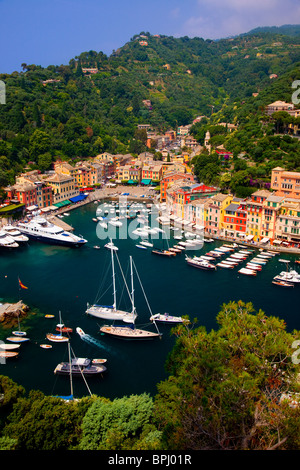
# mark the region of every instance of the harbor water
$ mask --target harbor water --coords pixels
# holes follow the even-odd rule
[[[107,358],[107,372],[102,376],[86,378],[92,393],[112,399],[118,397],[146,392],[155,395],[158,383],[168,377],[165,368],[166,359],[174,344],[175,338],[170,333],[170,325],[159,324],[158,328],[162,334],[161,339],[132,342],[101,335],[98,328],[107,322],[85,314],[87,303],[93,304],[97,300],[97,292],[102,294],[100,302],[106,305],[112,305],[111,253],[103,247],[108,240],[98,239],[95,221],[97,204],[91,203],[72,211],[64,220],[74,228],[74,233],[84,237],[89,242],[79,249],[49,245],[33,241],[17,249],[8,251],[2,250],[0,254],[0,302],[15,302],[21,299],[34,311],[34,315],[22,321],[20,329],[26,329],[30,341],[21,345],[18,358],[0,365],[0,374],[9,376],[28,391],[32,389],[40,390],[49,395],[67,395],[71,392],[69,378],[53,375],[57,364],[68,359],[67,343],[52,343],[52,349],[41,349],[40,344],[47,343],[46,334],[54,331],[61,311],[62,322],[73,329],[70,339],[71,347],[77,357]],[[213,272],[201,270],[187,265],[184,253],[172,257],[156,256],[150,252],[152,248],[140,249],[135,246],[139,242],[129,237],[113,241],[119,248],[117,255],[129,284],[129,256],[132,256],[151,309],[150,313],[141,287],[136,276],[134,280],[135,290],[135,303],[138,315],[136,326],[155,331],[154,325],[149,320],[151,313],[168,313],[175,316],[188,315],[190,320],[197,319],[197,326],[204,325],[208,331],[218,328],[216,317],[223,303],[240,300],[253,303],[255,310],[262,309],[266,314],[284,319],[288,331],[300,328],[298,305],[300,287],[286,289],[272,284],[273,277],[286,268],[278,258],[291,259],[291,266],[298,271],[294,255],[280,255],[271,259],[255,277],[238,274],[239,266],[232,269],[219,268]],[[117,299],[119,308],[132,308],[116,262]],[[73,378],[74,396],[80,397],[88,394],[84,381],[80,378]],[[203,254],[225,242],[217,241],[210,244],[206,243],[196,252],[190,252],[191,256]],[[81,327],[90,337],[90,341],[84,340],[76,333],[76,327]],[[1,328],[0,339],[5,342],[11,331]],[[18,277],[28,289],[19,289]],[[178,243],[171,235],[170,246]],[[53,314],[55,318],[45,318],[46,314]]]

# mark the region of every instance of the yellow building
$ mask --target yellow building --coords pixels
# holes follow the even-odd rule
[[[52,187],[53,191],[53,204],[64,201],[77,196],[80,194],[78,189],[76,188],[75,179],[69,175],[59,174],[55,174],[45,179],[46,182]]]
[[[246,201],[247,209],[247,219],[246,236],[248,239],[252,239],[256,241],[259,241],[261,237],[262,221],[262,216],[264,201],[273,194],[267,190],[258,190],[252,194],[250,198]]]
[[[276,223],[275,228],[275,236],[276,240],[289,242],[292,243],[300,243],[300,202],[296,200],[290,199],[286,199],[281,205],[280,209],[277,215]]]

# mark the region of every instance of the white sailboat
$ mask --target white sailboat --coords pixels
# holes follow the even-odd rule
[[[112,326],[105,325],[100,328],[100,332],[114,337],[119,339],[132,340],[144,340],[158,338],[162,336],[158,329],[154,318],[153,323],[156,328],[157,332],[153,332],[146,330],[140,329],[135,327],[135,323],[133,320],[132,325],[125,326],[121,325],[117,326],[112,325]],[[133,312],[135,313],[134,298],[134,288],[133,279],[132,262],[132,258],[130,255],[131,280],[131,287],[132,289],[131,296]],[[147,300],[148,307],[150,308]],[[142,290],[143,288],[141,284]]]
[[[95,304],[91,306],[88,305],[86,312],[88,314],[102,319],[114,321],[115,320],[119,320],[123,321],[127,323],[133,323],[137,315],[136,314],[134,306],[132,306],[132,311],[128,312],[123,310],[117,309],[116,287],[115,278],[114,255],[114,250],[111,250],[112,277],[113,279],[113,306],[101,305]],[[124,279],[123,272],[122,274]]]
[[[57,334],[50,333],[46,334],[46,338],[50,341],[58,343],[67,342],[69,341],[69,337],[67,336],[63,336],[62,333],[62,326],[63,326],[61,318],[61,312],[59,312],[59,316],[60,320],[59,324],[57,326],[59,325],[61,328],[60,327],[60,332]]]

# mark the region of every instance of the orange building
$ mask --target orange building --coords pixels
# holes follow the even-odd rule
[[[280,196],[292,198],[300,198],[300,172],[296,172],[286,171],[281,167],[277,167],[272,170],[271,183],[271,189],[276,190],[276,196]]]
[[[178,180],[185,180],[190,182],[194,182],[194,178],[193,175],[189,174],[182,173],[176,172],[168,172],[163,178],[161,181],[160,186],[160,200],[161,202],[166,200],[166,192],[168,185]]]
[[[37,205],[37,189],[36,185],[29,183],[24,183],[22,184],[16,184],[12,186],[5,188],[5,190],[7,194],[7,198],[10,200],[14,200],[16,199],[21,203],[25,204],[26,207]]]

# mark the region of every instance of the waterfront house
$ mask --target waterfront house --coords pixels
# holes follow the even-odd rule
[[[224,217],[225,209],[229,206],[232,201],[233,197],[231,194],[224,194],[220,193],[213,196],[209,199],[206,207],[205,220],[205,232],[209,235],[219,236],[223,233],[224,227]]]
[[[285,198],[271,194],[269,197],[264,200],[263,206],[261,214],[261,229],[260,233],[261,237],[267,239],[272,240],[276,237],[275,233],[276,223],[277,217],[280,210],[281,206]]]
[[[199,183],[191,183],[185,179],[181,180],[177,180],[166,189],[166,202],[169,207],[176,207],[176,212],[178,217],[184,218],[184,211],[185,206],[195,200],[202,198],[210,197],[218,193],[219,189],[215,187],[211,187],[207,186],[202,183],[198,184]]]
[[[281,244],[283,242],[293,243],[300,244],[300,201],[295,199],[290,199],[286,198],[281,204],[279,212],[278,211],[275,226],[275,239],[273,243]]]
[[[60,174],[53,174],[44,180],[52,187],[53,191],[53,203],[56,204],[70,199],[79,196],[80,192],[76,186],[74,178],[68,175]]]
[[[142,170],[142,180],[160,181],[162,176],[162,163],[159,163],[155,162],[155,164],[151,165],[143,165]]]
[[[246,203],[244,199],[237,198],[233,198],[231,202],[225,209],[223,227],[222,234],[229,237],[245,239],[246,235],[247,219],[247,210]]]
[[[45,175],[41,174],[38,170],[34,170],[29,172],[20,174],[21,175],[16,176],[16,185],[22,186],[24,187],[29,184],[34,185],[36,188],[36,203],[30,204],[28,206],[37,204],[39,208],[43,208],[52,206],[53,202],[53,195],[52,188],[49,184],[45,182]],[[31,197],[31,201],[35,200],[35,196]],[[29,196],[28,200],[30,200]]]
[[[127,164],[118,168],[116,171],[117,181],[120,182],[123,180],[139,183],[141,180],[141,169],[140,165],[136,164],[138,165]]]
[[[249,240],[259,241],[261,236],[262,214],[264,202],[268,197],[272,195],[271,191],[265,190],[258,190],[251,194],[251,198],[247,199],[245,203],[246,205],[247,214],[246,237]]]
[[[186,174],[182,172],[172,171],[170,171],[165,173],[161,181],[160,186],[160,200],[161,202],[166,201],[166,191],[169,185],[173,184],[176,181],[181,180],[185,180],[190,182],[194,182],[194,176],[191,174]]]
[[[21,203],[25,205],[25,207],[37,206],[37,188],[35,184],[28,182],[24,182],[21,184],[17,184],[4,188],[4,189],[7,194],[7,198],[9,201],[13,200],[17,200]]]

